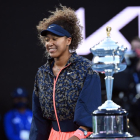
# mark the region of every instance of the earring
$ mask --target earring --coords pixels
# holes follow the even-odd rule
[[[77,51],[73,49],[69,49],[69,52],[72,53],[76,52]]]

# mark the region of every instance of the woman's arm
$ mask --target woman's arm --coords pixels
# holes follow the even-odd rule
[[[85,80],[83,88],[80,94],[76,105],[74,117],[74,122],[80,126],[84,126],[88,128],[92,129],[92,112],[98,108],[101,104],[101,85],[99,76],[96,72],[92,72],[90,69]]]
[[[80,128],[81,128],[88,131],[91,130],[92,130],[92,112],[98,108],[101,104],[101,87],[99,75],[95,72],[91,71],[93,70],[91,69],[90,68],[87,74],[86,80],[85,80],[83,88],[80,94],[76,105],[74,117],[74,122],[80,126]],[[76,135],[72,137],[68,140],[80,140],[75,136],[77,135],[78,136],[78,133],[81,133],[79,129],[76,134]],[[89,132],[88,135],[86,136],[89,136]],[[91,131],[90,135],[92,133]],[[83,137],[84,139],[84,134]]]
[[[67,140],[81,140],[79,139],[87,137],[93,132],[88,132],[85,137],[83,130],[87,132],[89,129],[89,128],[82,126],[81,125],[76,133],[76,136],[74,135],[70,138]],[[82,131],[80,131],[81,128]],[[78,135],[77,136],[77,134],[78,134]],[[79,134],[80,134],[80,135],[79,136]],[[80,137],[82,138],[79,138]]]
[[[33,115],[31,127],[30,132],[30,138],[28,139],[33,140],[46,140],[50,137],[49,136],[51,129],[52,125],[51,127],[51,120],[50,120],[43,118],[43,113],[40,106],[38,94],[38,90],[37,77],[35,81],[33,96],[32,97],[32,107]]]

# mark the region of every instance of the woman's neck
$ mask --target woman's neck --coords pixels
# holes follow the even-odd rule
[[[64,67],[71,56],[71,53],[66,54],[68,55],[64,55],[58,58],[54,58],[55,64],[54,62],[54,66],[61,68],[63,68]]]

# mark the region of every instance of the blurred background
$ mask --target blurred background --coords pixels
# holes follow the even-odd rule
[[[106,37],[106,28],[105,30],[106,25],[112,26],[112,38],[125,46],[129,48],[125,56],[128,67],[126,71],[114,75],[115,78],[114,83],[113,100],[124,108],[129,111],[130,125],[130,131],[136,135],[140,135],[140,123],[139,116],[140,112],[139,107],[140,102],[139,97],[140,82],[139,79],[140,75],[139,72],[140,70],[139,51],[136,50],[140,48],[140,43],[139,39],[140,35],[140,0],[132,0],[134,1],[126,0],[121,1],[119,0],[115,1],[87,0],[42,0],[36,1],[38,0],[31,1],[27,0],[21,1],[16,0],[12,1],[9,0],[1,2],[0,7],[0,23],[1,31],[0,35],[1,45],[1,64],[0,71],[1,75],[0,86],[1,91],[0,96],[0,140],[6,140],[6,133],[4,128],[5,114],[14,107],[12,94],[17,88],[26,89],[28,96],[28,109],[31,110],[33,85],[34,85],[34,78],[38,68],[46,62],[46,58],[44,56],[44,50],[39,41],[37,35],[36,25],[38,25],[39,21],[48,16],[50,11],[54,10],[60,3],[73,9],[75,9],[78,16],[83,27],[83,43],[77,51],[78,54],[92,60],[93,56],[88,49],[93,46]],[[106,96],[104,82],[104,75],[100,74],[101,78],[103,103],[106,99]],[[136,39],[136,44],[131,42]],[[131,49],[132,45],[134,47]],[[130,120],[137,120],[133,121]]]

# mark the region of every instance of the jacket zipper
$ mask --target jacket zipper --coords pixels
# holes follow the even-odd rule
[[[58,76],[57,74],[56,80],[54,77],[54,81],[53,92],[53,102],[54,110],[57,122],[59,130],[60,133],[61,131],[58,118],[56,109],[55,100],[55,88],[58,77],[63,69],[64,69],[70,65],[71,63],[59,71]]]

